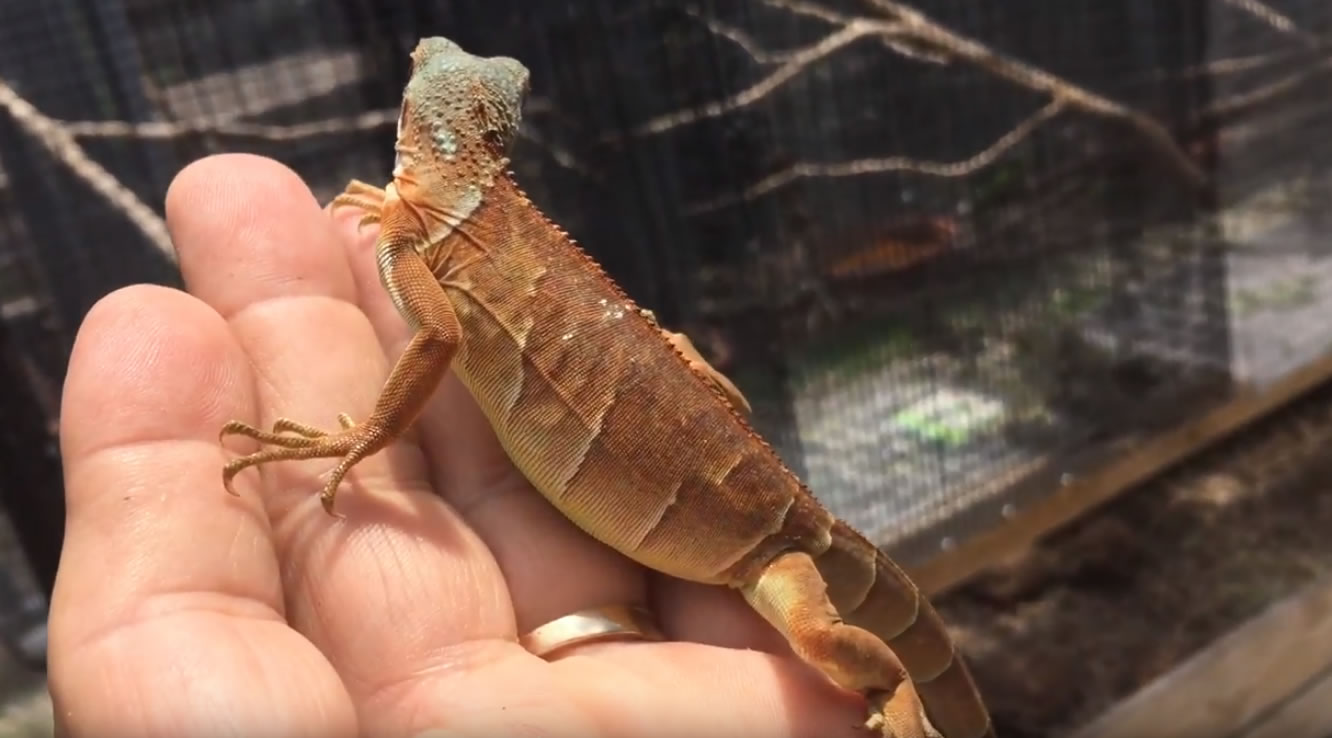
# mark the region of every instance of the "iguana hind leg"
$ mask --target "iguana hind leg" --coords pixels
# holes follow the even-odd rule
[[[669,331],[663,328],[662,333],[671,344],[684,355],[691,365],[705,375],[725,393],[736,408],[747,414],[752,413],[752,408],[743,394],[728,377],[713,367],[705,360],[687,336],[682,333]]]
[[[661,334],[689,363],[692,367],[701,373],[726,394],[732,405],[747,415],[752,413],[752,408],[743,394],[730,379],[711,365],[700,353],[685,333],[671,331],[661,326],[652,310],[640,307],[640,314],[659,330]]]
[[[741,588],[744,598],[761,615],[784,635],[798,655],[843,688],[864,694],[870,703],[870,716],[865,726],[886,738],[941,738],[925,717],[923,707],[898,657],[884,642],[866,630],[844,623],[826,595],[826,585],[809,555],[801,552],[789,552],[775,559],[754,582]]]

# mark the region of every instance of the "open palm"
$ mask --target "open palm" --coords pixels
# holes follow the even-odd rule
[[[219,447],[217,432],[231,418],[266,424],[281,415],[333,429],[339,411],[363,419],[409,333],[380,286],[373,262],[373,228],[357,234],[354,213],[330,217],[295,174],[271,160],[228,154],[199,161],[181,172],[167,196],[168,219],[189,293],[153,286],[127,287],[99,301],[80,330],[69,368],[61,426],[68,504],[67,534],[50,618],[50,684],[59,729],[66,736],[412,736],[434,728],[456,736],[862,736],[863,706],[792,657],[781,639],[731,591],[696,586],[652,574],[588,538],[539,497],[506,458],[480,412],[450,374],[417,424],[418,434],[357,465],[336,501],[341,520],[324,514],[316,494],[331,461],[285,462],[240,474],[235,498],[223,492],[220,467],[247,446]],[[584,644],[549,662],[519,647],[517,635],[574,610],[606,604],[644,604],[656,613],[669,642]]]

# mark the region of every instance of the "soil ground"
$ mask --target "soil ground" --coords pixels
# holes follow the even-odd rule
[[[1332,458],[1332,386],[1318,390],[1161,477],[1131,491],[1011,562],[938,599],[935,603],[963,646],[993,714],[998,734],[1007,738],[1045,738],[1067,734],[1267,607],[1332,569]]]

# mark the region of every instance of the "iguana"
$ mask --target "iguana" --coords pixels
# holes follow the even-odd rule
[[[347,471],[406,431],[450,367],[475,398],[514,464],[549,501],[585,532],[644,566],[684,580],[732,587],[792,644],[794,652],[841,687],[867,697],[869,730],[896,738],[980,738],[993,735],[988,713],[939,616],[899,567],[860,534],[826,510],[751,427],[743,394],[695,351],[686,337],[660,327],[650,312],[639,308],[567,234],[542,214],[515,182],[507,157],[529,86],[529,71],[515,58],[474,56],[446,38],[424,38],[414,50],[398,123],[392,179],[383,189],[354,179],[332,205],[363,210],[362,224],[380,224],[376,248],[379,275],[394,305],[416,331],[386,381],[371,416],[359,423],[339,413],[340,430],[325,431],[291,419],[277,419],[270,432],[233,420],[220,434],[248,436],[268,446],[225,464],[224,487],[244,468],[287,459],[339,458],[320,495],[327,512]]]

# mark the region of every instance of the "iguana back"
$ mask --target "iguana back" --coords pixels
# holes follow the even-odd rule
[[[457,244],[434,252],[450,256],[431,264],[436,274],[445,275],[453,264],[467,264],[443,280],[465,335],[452,367],[477,400],[513,461],[548,499],[587,532],[643,564],[675,576],[708,583],[731,583],[749,576],[780,549],[799,548],[817,552],[827,547],[831,516],[808,497],[802,485],[709,380],[693,370],[652,321],[566,235],[543,216],[505,175],[470,217]]]

